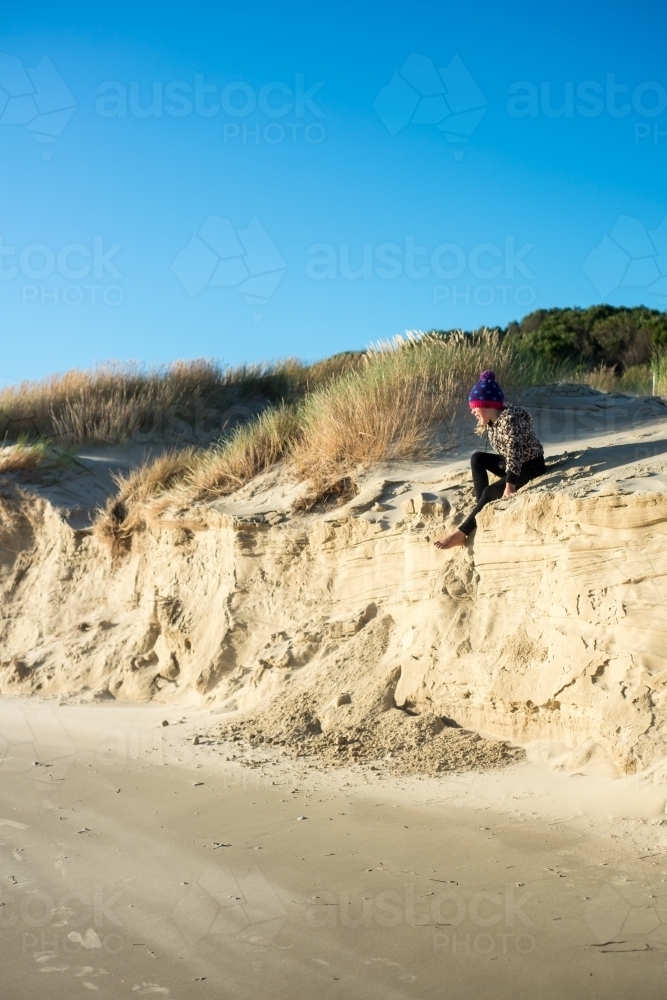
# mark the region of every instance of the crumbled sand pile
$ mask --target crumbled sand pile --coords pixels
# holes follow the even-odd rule
[[[314,755],[323,762],[333,765],[348,765],[359,762],[374,765],[395,774],[435,774],[443,772],[481,770],[502,767],[525,759],[525,752],[504,742],[482,738],[479,734],[446,725],[438,715],[412,715],[395,708],[365,722],[336,730],[323,731],[314,709],[305,697],[296,704],[276,703],[267,714],[255,715],[222,728],[220,734],[223,738],[246,742],[253,748],[267,745],[283,748],[295,757]]]
[[[394,695],[401,670],[387,668],[386,655],[395,623],[389,615],[371,621],[332,656],[326,658],[310,673],[307,692],[291,684],[260,711],[224,725],[219,732],[222,738],[247,742],[251,746],[270,745],[284,748],[294,756],[313,754],[329,763],[373,762],[394,773],[405,774],[493,768],[516,762],[524,757],[523,751],[500,741],[484,739],[429,711],[419,715],[396,707]]]

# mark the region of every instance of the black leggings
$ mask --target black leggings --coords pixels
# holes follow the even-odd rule
[[[504,459],[496,454],[477,451],[471,456],[471,467],[474,489],[477,502],[475,508],[458,528],[466,535],[470,535],[476,526],[476,516],[485,505],[502,497],[506,484]],[[517,485],[517,490],[545,472],[546,468],[543,455],[523,463]],[[488,475],[489,471],[500,478],[490,486]]]

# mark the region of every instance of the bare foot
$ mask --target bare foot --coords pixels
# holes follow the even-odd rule
[[[455,532],[445,538],[434,543],[437,548],[442,549],[448,549],[465,545],[467,537],[461,530],[457,529]]]

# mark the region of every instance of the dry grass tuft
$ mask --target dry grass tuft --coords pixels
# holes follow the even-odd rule
[[[656,351],[653,357],[651,365],[651,372],[654,379],[655,390],[656,394],[663,395],[667,395],[667,351],[666,350]]]
[[[248,420],[268,405],[285,400],[295,402],[317,386],[360,365],[361,355],[357,352],[346,352],[308,366],[294,359],[231,368],[208,360],[179,361],[161,368],[146,369],[136,364],[106,364],[89,371],[74,370],[37,382],[26,382],[0,391],[0,436],[17,440],[20,435],[49,438],[66,445],[118,443],[132,438],[144,441],[157,438],[176,441],[190,440],[205,444],[228,432],[239,419]]]
[[[639,364],[626,368],[620,375],[613,366],[602,365],[590,372],[580,372],[573,375],[572,380],[589,385],[594,388],[602,391],[611,392],[616,391],[626,393],[642,395],[662,395],[667,394],[667,352],[663,350],[656,350],[650,363]]]
[[[308,492],[298,502],[296,509],[308,510],[335,497],[343,499],[350,493],[349,480],[371,464],[407,457],[417,457],[426,453],[435,426],[451,415],[452,381],[445,370],[434,370],[427,351],[414,351],[407,358],[399,351],[388,351],[371,357],[363,370],[352,373],[314,393],[304,402],[301,415],[301,430],[290,455],[290,468],[296,478],[309,484]]]
[[[296,408],[283,404],[264,411],[252,424],[238,427],[228,440],[209,450],[198,450],[192,447],[170,451],[132,471],[128,476],[116,477],[120,492],[109,500],[96,521],[96,532],[115,546],[126,546],[132,535],[167,507],[187,507],[194,503],[232,493],[247,483],[255,476],[281,459],[289,447],[299,427]]]
[[[46,442],[39,442],[32,444],[21,442],[14,445],[10,445],[0,448],[0,473],[18,473],[31,471],[37,468],[44,460],[47,450]]]
[[[613,366],[601,365],[592,371],[583,373],[578,373],[572,376],[572,381],[587,385],[595,389],[606,392],[618,390],[619,377]]]
[[[94,523],[96,533],[115,547],[123,547],[127,545],[133,533],[142,529],[151,515],[151,507],[156,500],[172,489],[191,467],[195,460],[196,450],[191,448],[169,450],[153,461],[146,461],[126,475],[114,476],[119,492],[110,498]]]
[[[174,500],[178,504],[180,494],[185,502],[189,503],[232,493],[247,483],[258,474],[274,465],[285,456],[298,438],[300,431],[300,410],[296,407],[283,404],[265,411],[252,424],[239,427],[227,441],[213,449],[198,453],[192,467],[183,478],[174,492]]]

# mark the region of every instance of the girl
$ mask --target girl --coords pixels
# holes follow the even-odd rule
[[[504,395],[492,371],[482,371],[478,381],[469,394],[469,405],[478,422],[479,429],[487,428],[490,441],[497,454],[476,451],[471,458],[471,470],[477,504],[455,532],[434,544],[439,548],[447,549],[463,545],[476,526],[476,514],[489,502],[510,496],[531,480],[546,472],[543,448],[534,431],[532,417],[524,408],[504,404]],[[500,479],[489,486],[489,470]]]

